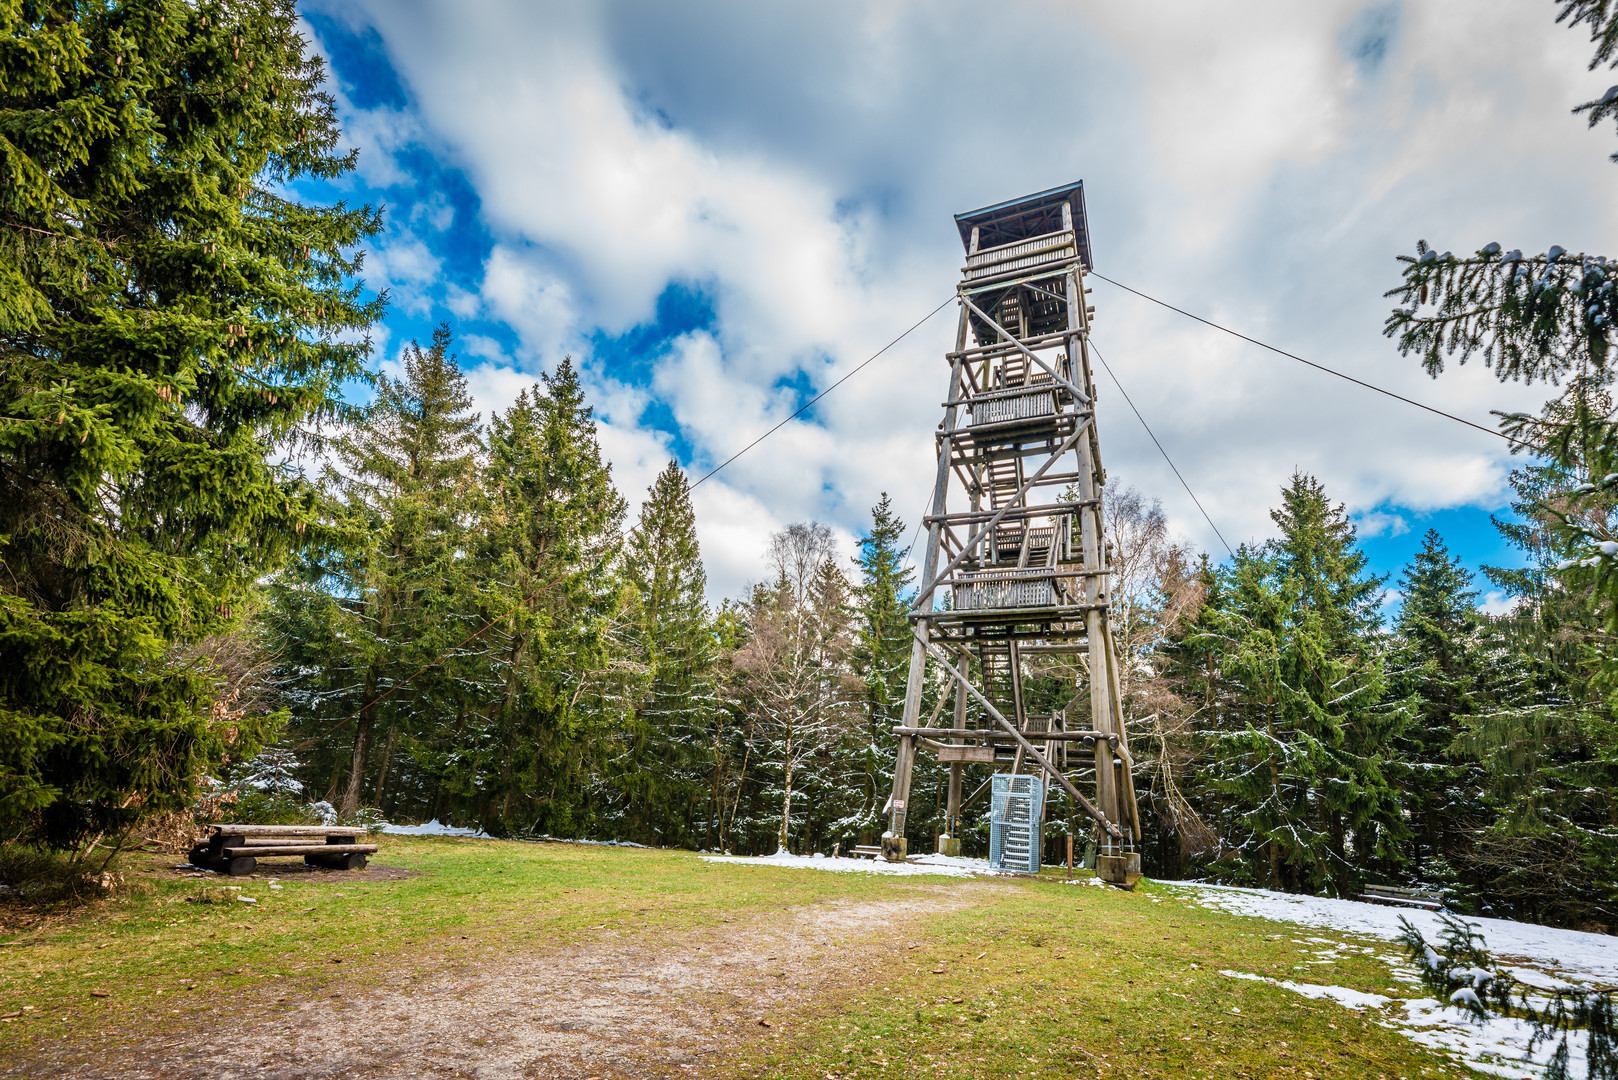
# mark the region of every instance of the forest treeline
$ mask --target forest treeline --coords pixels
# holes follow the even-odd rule
[[[604,457],[577,369],[565,361],[492,417],[474,415],[447,328],[406,350],[398,376],[376,375],[369,335],[388,308],[359,281],[364,246],[384,228],[379,209],[300,197],[299,182],[338,180],[356,164],[291,0],[155,2],[139,5],[0,5],[0,695],[0,842],[76,853],[133,842],[161,815],[434,819],[511,835],[552,835],[749,852],[825,850],[879,833],[909,656],[910,532],[884,495],[849,553],[814,521],[786,526],[759,553],[767,572],[746,595],[710,605],[687,476],[671,461],[632,515]],[[1436,534],[1391,582],[1370,575],[1352,523],[1314,477],[1297,474],[1277,496],[1274,539],[1210,560],[1173,538],[1155,501],[1115,484],[1106,493],[1123,695],[1144,806],[1149,872],[1344,894],[1372,881],[1442,888],[1457,908],[1596,927],[1615,926],[1618,566],[1618,418],[1612,404],[1613,263],[1555,247],[1537,256],[1491,243],[1460,257],[1419,244],[1405,262],[1386,332],[1437,377],[1447,362],[1479,355],[1498,375],[1557,387],[1542,413],[1499,418],[1519,459],[1512,512],[1497,524],[1522,561],[1473,579]],[[1084,723],[1083,671],[1054,660],[1026,671],[1030,708]],[[923,759],[906,816],[911,850],[931,849],[946,777]],[[1590,30],[1597,64],[1613,63],[1618,14],[1596,0],[1560,0],[1562,20]],[[1056,798],[1048,836],[1090,835]],[[1618,93],[1577,107],[1593,124],[1618,117]],[[982,799],[967,806],[967,851],[983,851]],[[1504,615],[1479,610],[1483,588],[1510,599]]]
[[[339,437],[321,485],[332,511],[326,543],[311,545],[267,584],[253,632],[270,665],[262,671],[263,699],[279,701],[288,718],[277,748],[237,769],[276,777],[268,786],[311,794],[340,814],[471,824],[494,833],[606,838],[638,843],[754,851],[823,846],[877,830],[909,655],[907,551],[885,497],[857,561],[844,566],[826,525],[789,525],[761,553],[771,575],[743,598],[711,608],[686,475],[672,460],[648,491],[633,522],[600,451],[592,412],[570,360],[481,425],[442,327],[427,347],[409,346],[398,380],[382,376],[366,419]]]
[[[880,835],[909,655],[906,528],[885,497],[873,510],[856,558],[838,557],[829,528],[814,522],[787,526],[760,553],[770,575],[743,597],[710,607],[685,473],[671,461],[628,522],[570,362],[480,428],[442,329],[428,348],[410,347],[400,379],[382,379],[368,420],[343,437],[325,483],[339,514],[329,544],[310,548],[265,590],[261,646],[276,658],[266,680],[291,713],[280,744],[297,747],[296,787],[342,814],[476,826],[498,834],[552,835],[752,853],[829,851]],[[1592,595],[1558,586],[1552,575],[1567,553],[1536,507],[1577,478],[1542,463],[1516,471],[1517,516],[1499,525],[1527,566],[1486,570],[1489,587],[1513,601],[1503,616],[1479,610],[1479,585],[1433,531],[1394,583],[1370,574],[1347,514],[1312,476],[1294,475],[1272,513],[1277,536],[1217,564],[1172,538],[1160,506],[1132,489],[1108,489],[1105,516],[1115,571],[1112,620],[1126,664],[1121,690],[1142,792],[1148,872],[1350,896],[1368,882],[1438,888],[1460,908],[1604,926],[1613,898],[1616,727],[1600,678],[1600,615]],[[1027,669],[1028,706],[1086,726],[1085,672],[1059,657]],[[912,850],[930,850],[942,823],[945,769],[921,764],[908,817]],[[1082,851],[1091,829],[1054,795],[1047,839],[1054,860],[1073,828]],[[985,799],[965,811],[967,853],[987,850]],[[968,793],[988,779],[989,765],[968,767]],[[1398,589],[1392,617],[1384,618],[1386,588]]]

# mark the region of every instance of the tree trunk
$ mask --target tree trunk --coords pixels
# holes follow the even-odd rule
[[[1275,736],[1273,701],[1266,699],[1266,729],[1271,741],[1268,756],[1268,769],[1271,786],[1271,797],[1275,802],[1279,812],[1280,805],[1279,786],[1279,772],[1274,750]],[[1273,835],[1268,842],[1271,887],[1279,892],[1282,888],[1279,861],[1279,847]]]
[[[1336,866],[1340,868],[1347,865],[1346,848],[1346,830],[1341,811],[1333,810],[1327,813],[1327,831],[1330,845],[1338,861]],[[1333,895],[1342,895],[1342,890],[1338,882],[1340,880],[1336,874],[1329,874],[1328,879]]]
[[[747,731],[747,741],[736,783],[736,796],[732,803],[728,824],[722,821],[720,831],[720,850],[725,853],[729,830],[734,827],[734,822],[743,794],[746,771],[753,743],[753,723],[749,721]]]
[[[361,709],[357,722],[347,785],[341,803],[338,807],[339,815],[346,818],[358,810],[366,769],[366,758],[369,747],[369,737],[374,721],[372,710],[375,700],[377,687],[380,681],[380,662],[374,659],[368,668],[362,698],[366,705]]]
[[[716,716],[715,723],[713,745],[713,766],[710,782],[710,804],[709,819],[704,834],[705,846],[718,850],[722,848],[721,834],[723,817],[723,777],[725,762],[722,745],[723,719]]]
[[[380,810],[383,805],[384,795],[391,770],[390,768],[395,752],[397,736],[397,724],[389,727],[374,795],[374,803]]]
[[[373,718],[367,710],[361,714],[357,722],[349,773],[348,781],[339,810],[340,816],[347,818],[358,810],[365,773],[365,764]]]
[[[778,850],[787,850],[789,832],[790,814],[792,798],[792,769],[790,759],[786,765],[785,774],[782,824],[779,839]]]

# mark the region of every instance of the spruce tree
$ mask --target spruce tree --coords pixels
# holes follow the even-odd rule
[[[619,570],[625,509],[599,445],[594,417],[570,358],[492,421],[486,479],[489,507],[480,550],[485,614],[496,623],[485,637],[501,683],[461,759],[465,785],[477,789],[477,813],[485,826],[576,835],[594,828],[613,793],[597,790],[602,773],[626,769],[633,750],[626,720],[632,711],[637,673],[626,670],[625,657],[630,645],[624,592]]]
[[[718,801],[713,771],[716,755],[709,736],[718,717],[713,670],[716,642],[705,597],[706,583],[686,474],[672,459],[653,483],[625,546],[623,571],[635,590],[634,651],[645,672],[633,716],[634,753],[618,782],[629,790],[629,839],[692,846],[697,839],[697,802],[706,789],[711,818]]]
[[[1309,688],[1329,720],[1333,767],[1318,793],[1331,849],[1331,880],[1341,888],[1377,862],[1393,859],[1406,827],[1394,774],[1403,772],[1390,755],[1391,743],[1406,723],[1403,707],[1383,701],[1383,646],[1379,640],[1381,589],[1387,579],[1366,575],[1368,557],[1356,547],[1356,532],[1342,504],[1332,505],[1318,479],[1296,472],[1282,494],[1282,505],[1270,514],[1282,532],[1268,547],[1280,573],[1298,584],[1299,602],[1317,622],[1323,650],[1345,669],[1341,680],[1316,671]],[[1356,850],[1351,856],[1348,847],[1351,834]]]
[[[1244,547],[1223,573],[1222,607],[1207,613],[1208,631],[1192,643],[1217,653],[1228,701],[1221,705],[1222,723],[1213,736],[1211,773],[1228,800],[1224,821],[1253,876],[1279,888],[1349,890],[1370,868],[1392,862],[1405,830],[1390,751],[1404,719],[1400,706],[1385,701],[1385,674],[1376,632],[1375,592],[1381,581],[1364,576],[1365,557],[1354,548],[1355,532],[1340,505],[1332,506],[1318,481],[1298,473],[1283,490],[1282,506],[1271,514],[1283,533],[1258,552]]]
[[[858,625],[852,657],[853,669],[862,682],[867,730],[848,742],[842,787],[845,800],[857,792],[857,800],[843,807],[843,818],[832,827],[841,835],[872,831],[880,827],[881,798],[892,769],[892,729],[902,718],[912,640],[908,611],[912,602],[913,571],[905,562],[908,552],[898,546],[905,539],[905,524],[892,509],[890,497],[885,491],[871,511],[872,519],[868,533],[859,543],[859,555],[854,559],[861,575],[855,591]]]
[[[384,304],[360,297],[354,248],[380,228],[372,209],[307,204],[293,194],[300,178],[334,179],[353,167],[353,153],[337,153],[339,134],[320,59],[308,53],[291,0],[244,0],[240,3],[8,4],[0,8],[0,352],[0,807],[7,828],[26,820],[56,844],[126,824],[140,812],[184,805],[210,762],[252,754],[253,724],[210,719],[216,679],[185,659],[185,644],[225,631],[242,618],[254,583],[311,538],[315,492],[285,461],[294,444],[341,411],[343,383],[364,376],[368,331]]]
[[[1565,573],[1567,562],[1589,562],[1574,524],[1611,531],[1618,518],[1618,492],[1589,492],[1584,469],[1553,461],[1527,465],[1511,473],[1513,517],[1495,520],[1502,534],[1523,553],[1526,567],[1484,568],[1487,576],[1517,602],[1509,614],[1487,621],[1487,648],[1476,694],[1485,706],[1462,718],[1457,747],[1484,774],[1474,799],[1478,810],[1458,825],[1465,833],[1456,855],[1464,894],[1486,910],[1565,925],[1612,920],[1612,898],[1618,893],[1618,847],[1610,828],[1618,813],[1618,711],[1605,590],[1598,578]],[[1546,879],[1558,882],[1554,891],[1543,888]]]
[[[1231,803],[1226,834],[1246,861],[1246,872],[1274,889],[1311,887],[1323,878],[1320,868],[1329,858],[1329,840],[1320,826],[1315,797],[1327,766],[1320,733],[1326,727],[1308,683],[1319,676],[1325,654],[1318,624],[1299,603],[1299,583],[1278,574],[1272,561],[1245,546],[1237,552],[1225,577],[1225,605],[1211,612],[1197,644],[1218,654],[1222,676],[1239,695],[1224,708],[1226,726],[1214,732],[1209,778]]]
[[[1396,744],[1405,770],[1404,801],[1411,820],[1416,874],[1441,882],[1453,877],[1447,861],[1477,810],[1475,765],[1453,751],[1468,718],[1478,711],[1476,698],[1487,661],[1484,655],[1487,646],[1470,573],[1450,553],[1436,530],[1430,530],[1398,582],[1402,595],[1390,665],[1390,693],[1409,702],[1409,721]]]
[[[327,485],[341,509],[335,523],[349,539],[292,571],[280,585],[278,615],[283,651],[299,670],[326,668],[324,707],[344,710],[334,737],[347,739],[346,781],[339,788],[338,811],[352,815],[364,796],[367,777],[376,774],[370,801],[378,803],[384,777],[398,767],[393,757],[402,737],[432,773],[430,746],[442,746],[468,705],[466,654],[442,656],[474,628],[476,589],[466,551],[477,517],[480,454],[479,421],[450,345],[451,331],[440,325],[426,349],[413,341],[404,351],[402,377],[378,376],[375,399],[361,420],[334,444],[339,467],[328,470]],[[385,752],[372,770],[377,730],[386,731]],[[311,665],[311,653],[322,646],[330,650]],[[319,619],[331,620],[323,629],[309,625]]]
[[[481,445],[480,424],[456,358],[449,352],[451,332],[440,324],[426,350],[413,340],[404,350],[402,379],[379,376],[375,402],[363,422],[336,446],[345,472],[334,475],[349,509],[373,541],[365,551],[364,576],[358,581],[367,599],[359,651],[365,657],[364,706],[356,719],[348,780],[338,809],[346,815],[358,808],[366,774],[371,732],[380,715],[387,717],[390,735],[396,730],[429,744],[443,741],[442,734],[466,709],[457,675],[465,658],[442,656],[474,627],[473,585],[466,557],[469,534],[476,522]],[[375,705],[379,694],[408,678],[410,683]]]

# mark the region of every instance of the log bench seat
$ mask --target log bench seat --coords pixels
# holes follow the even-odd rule
[[[1367,885],[1364,892],[1355,898],[1361,901],[1391,906],[1412,907],[1433,911],[1443,911],[1443,903],[1442,898],[1415,890],[1390,886]]]
[[[367,856],[378,851],[377,845],[357,842],[368,831],[362,827],[209,824],[210,834],[195,841],[188,858],[192,865],[233,876],[245,876],[253,872],[260,857],[302,856],[306,864],[332,869],[353,870],[365,868]]]

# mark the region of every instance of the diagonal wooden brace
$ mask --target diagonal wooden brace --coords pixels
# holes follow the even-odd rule
[[[1091,404],[1091,398],[1072,382],[1058,374],[1055,370],[967,297],[963,293],[960,298],[967,308],[984,320],[1010,343],[1016,347],[1050,376],[1056,382],[1071,393],[1080,403]]]
[[[1014,724],[1009,721],[954,665],[945,651],[925,638],[923,629],[918,626],[914,631],[916,639],[936,661],[942,665],[960,685],[984,707],[992,718],[1013,737],[1026,755],[1057,780],[1069,795],[1115,839],[1122,839],[1122,833],[1118,826],[1108,821],[1104,814],[1092,803],[1058,770],[1035,747]]]
[[[946,577],[971,555],[1002,519],[1017,505],[1052,466],[1074,447],[1093,422],[1093,414],[1079,424],[1071,435],[1058,447],[1032,476],[1028,478],[1015,494],[976,531],[942,571],[925,580],[913,604],[912,613],[923,613],[922,605],[929,603],[939,580]]]

